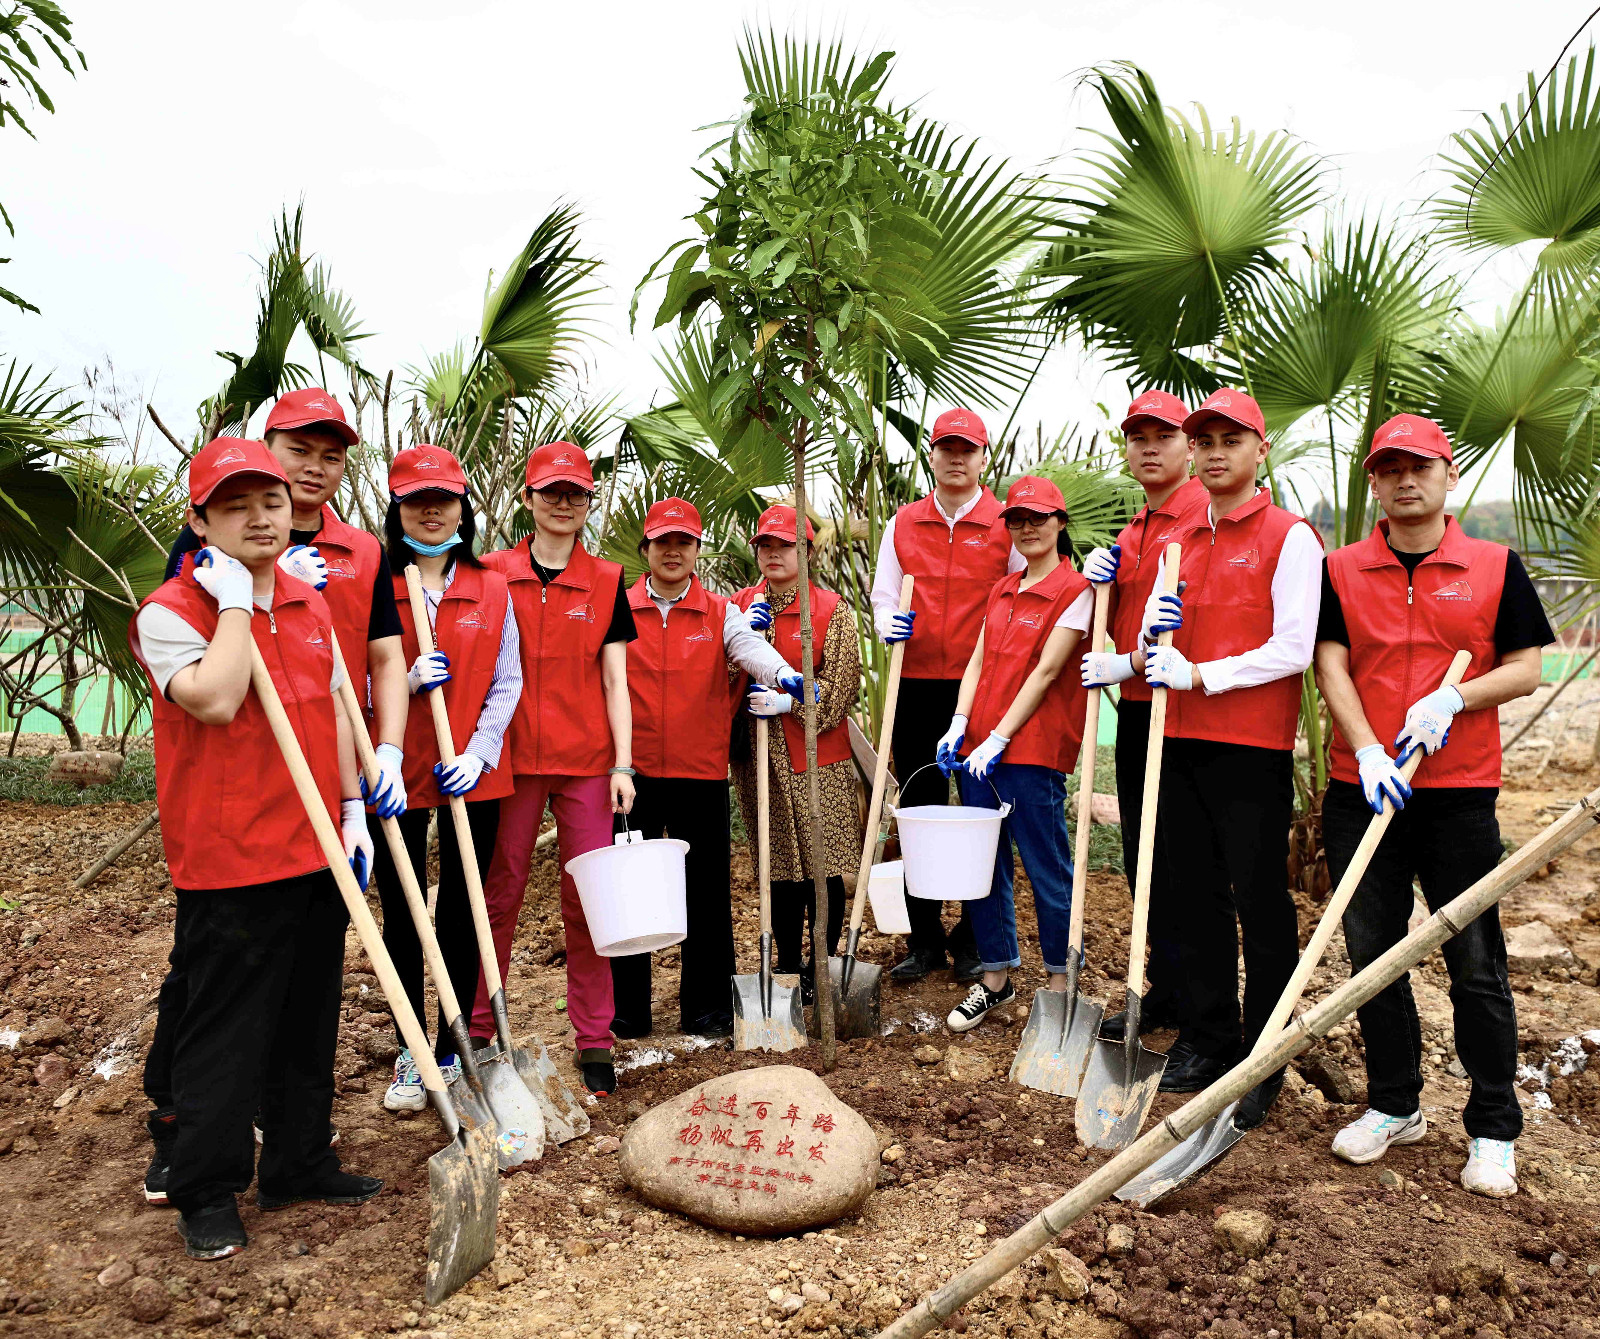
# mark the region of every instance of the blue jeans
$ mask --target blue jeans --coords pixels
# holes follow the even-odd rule
[[[1013,842],[1032,886],[1044,967],[1049,973],[1065,973],[1069,954],[1069,927],[1073,871],[1072,850],[1065,818],[1066,774],[1040,765],[999,762],[988,780],[978,780],[965,770],[957,772],[962,805],[995,809],[1002,800],[1013,808],[1002,824],[991,891],[986,898],[971,903],[973,925],[982,968],[986,971],[1003,971],[1020,965],[1013,892]]]

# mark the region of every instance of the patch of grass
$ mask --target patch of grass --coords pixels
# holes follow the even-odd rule
[[[1096,824],[1090,829],[1089,870],[1125,874],[1120,826]],[[1115,746],[1103,745],[1097,748],[1094,789],[1097,794],[1116,796]],[[1067,778],[1067,807],[1069,831],[1073,830],[1076,811],[1076,798],[1081,771],[1076,771]]]
[[[69,783],[48,782],[49,758],[0,757],[0,801],[74,806],[118,801],[153,802],[156,798],[154,760],[153,750],[141,750],[129,754],[118,780],[107,786],[80,789]]]

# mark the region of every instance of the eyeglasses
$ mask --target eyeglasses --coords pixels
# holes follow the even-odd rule
[[[1008,515],[1004,518],[1006,527],[1009,531],[1018,531],[1030,527],[1042,527],[1052,514],[1025,513],[1021,515]]]
[[[552,487],[533,491],[549,506],[559,506],[565,504],[575,509],[583,509],[590,505],[593,496],[588,492],[580,489]]]

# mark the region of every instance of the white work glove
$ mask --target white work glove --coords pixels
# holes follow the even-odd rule
[[[286,573],[312,586],[320,592],[328,585],[328,571],[326,563],[315,546],[296,544],[291,546],[278,558],[278,566]]]
[[[407,675],[410,692],[414,695],[420,692],[438,688],[452,679],[448,657],[442,652],[435,651],[417,656]]]
[[[342,799],[341,804],[341,832],[345,854],[358,883],[363,891],[367,888],[374,854],[374,847],[367,825],[364,803],[361,799]]]
[[[1120,562],[1120,544],[1115,544],[1110,549],[1099,547],[1094,549],[1085,557],[1082,567],[1082,573],[1092,584],[1105,584],[1115,580]]]
[[[1150,649],[1146,654],[1146,664],[1145,677],[1152,686],[1181,691],[1193,689],[1195,682],[1195,668],[1176,648],[1159,646]]]
[[[762,717],[771,717],[790,712],[798,700],[785,691],[776,691],[759,684],[753,684],[747,698],[747,709],[751,715]]]
[[[1102,688],[1120,683],[1134,676],[1131,653],[1091,652],[1084,655],[1081,668],[1081,681],[1084,688]]]
[[[963,742],[968,722],[968,717],[957,712],[952,718],[950,727],[937,743],[935,759],[936,764],[946,776],[950,776],[961,763],[958,752]]]
[[[401,750],[393,744],[381,743],[374,750],[379,769],[379,773],[375,784],[369,788],[365,775],[360,780],[363,802],[372,806],[380,818],[393,818],[404,812],[407,806],[407,795],[403,774],[403,756]]]
[[[476,787],[487,764],[484,760],[469,752],[458,754],[454,764],[436,763],[432,769],[439,789],[445,796],[462,796]]]
[[[913,634],[913,626],[916,615],[916,610],[910,610],[904,613],[896,612],[891,615],[889,629],[881,635],[885,644],[892,645],[909,640]]]
[[[1362,789],[1367,802],[1374,814],[1383,814],[1385,799],[1396,812],[1404,808],[1406,801],[1411,797],[1412,789],[1381,744],[1374,743],[1355,751]]]
[[[253,575],[242,563],[214,546],[207,546],[197,553],[192,571],[195,582],[216,600],[219,610],[241,609],[251,613],[253,609]]]
[[[780,673],[777,677],[778,688],[802,705],[804,701],[803,686],[803,676],[799,671],[789,670]],[[821,684],[813,678],[813,701],[821,702]]]
[[[969,773],[975,778],[982,779],[988,777],[993,771],[1011,740],[995,731],[967,757],[964,764]]]
[[[1394,743],[1397,763],[1403,763],[1410,754],[1420,748],[1429,756],[1446,745],[1454,715],[1464,709],[1464,700],[1455,686],[1445,686],[1433,691],[1417,701],[1407,711],[1403,726]]]
[[[1141,644],[1147,649],[1153,645],[1161,633],[1178,630],[1183,624],[1182,590],[1187,583],[1181,583],[1178,593],[1169,593],[1159,590],[1153,591],[1146,603],[1141,620]]]
[[[750,627],[757,632],[764,632],[772,626],[773,616],[770,604],[764,599],[757,599],[746,612],[746,617]]]

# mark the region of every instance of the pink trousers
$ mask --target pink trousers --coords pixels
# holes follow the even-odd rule
[[[595,952],[574,881],[565,871],[566,863],[578,855],[612,844],[613,834],[608,778],[541,775],[518,775],[513,795],[502,799],[496,847],[485,884],[485,898],[502,980],[508,975],[511,945],[524,900],[533,851],[547,800],[557,823],[560,876],[560,907],[565,930],[568,1016],[575,1029],[577,1050],[609,1050],[612,1044],[611,1026],[615,1013],[610,963]],[[495,1031],[486,985],[481,980],[470,1029],[475,1037],[493,1037]]]

